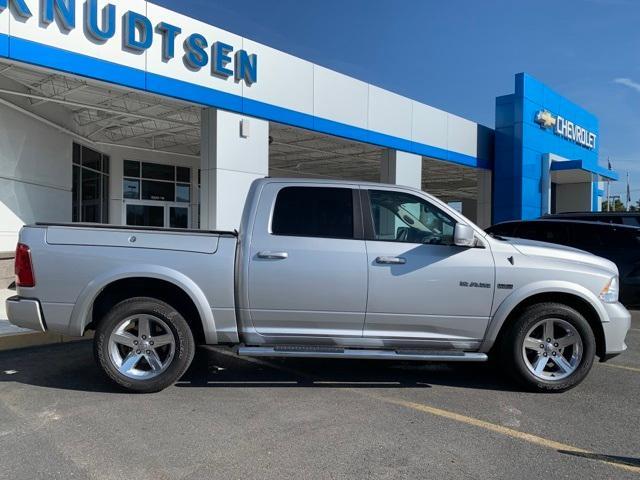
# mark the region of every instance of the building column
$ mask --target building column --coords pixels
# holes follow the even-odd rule
[[[477,171],[478,178],[477,187],[478,191],[477,198],[477,212],[475,222],[480,228],[486,228],[492,225],[492,170],[478,169]]]
[[[231,230],[239,228],[243,209],[249,188],[254,180],[268,176],[269,162],[269,122],[216,109],[203,109],[202,113],[200,215],[200,228],[210,230]]]
[[[395,150],[386,150],[382,156],[380,178],[382,183],[394,184],[412,187],[418,189],[422,189],[422,156]]]

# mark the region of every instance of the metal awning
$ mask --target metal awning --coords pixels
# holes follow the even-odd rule
[[[605,181],[619,181],[619,173],[600,166],[585,165],[584,160],[553,160],[550,165],[551,175],[551,180],[555,183],[563,184],[572,183],[585,183]]]

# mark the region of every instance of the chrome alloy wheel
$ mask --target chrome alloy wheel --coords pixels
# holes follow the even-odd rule
[[[110,336],[108,346],[110,359],[121,374],[131,379],[140,380],[148,380],[156,377],[165,371],[172,362],[175,352],[176,343],[174,335],[168,325],[161,319],[155,316],[147,314],[141,314],[126,318],[119,323]]]
[[[547,381],[561,380],[569,376],[576,371],[580,364],[583,356],[583,343],[580,335],[575,327],[566,320],[550,318],[539,321],[530,329],[525,337],[522,349],[523,358],[527,367],[534,376]]]

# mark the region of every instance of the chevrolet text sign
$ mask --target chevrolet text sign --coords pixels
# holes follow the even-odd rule
[[[535,121],[543,128],[548,129],[553,128],[555,134],[584,147],[590,149],[595,149],[597,136],[596,134],[570,121],[559,115],[554,115],[550,112],[546,110],[541,110],[537,115]]]
[[[117,28],[121,28],[122,50],[134,55],[139,55],[149,50],[154,42],[159,42],[162,46],[161,51],[162,63],[181,62],[185,68],[195,72],[208,67],[212,76],[225,80],[231,77],[237,82],[244,81],[248,86],[258,81],[258,57],[224,42],[208,38],[199,33],[191,33],[182,42],[184,54],[181,59],[176,59],[176,43],[182,32],[181,26],[163,21],[153,24],[146,15],[131,10],[119,11],[117,5],[106,3],[103,8],[99,8],[98,0],[85,0],[83,7],[83,19],[77,18],[76,0],[40,0],[39,5],[40,12],[33,13],[26,0],[0,0],[0,13],[9,7],[14,16],[25,21],[37,14],[40,28],[47,29],[55,23],[64,35],[78,28],[82,29],[87,39],[99,45],[114,41]]]

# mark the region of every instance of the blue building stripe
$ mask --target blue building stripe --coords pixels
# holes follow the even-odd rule
[[[288,125],[309,129],[313,129],[314,117],[311,115],[280,107],[255,100],[243,98],[243,107],[240,112],[244,114],[282,123]]]
[[[492,165],[491,159],[482,159],[416,142],[411,140],[365,129],[322,118],[206,87],[148,72],[24,39],[0,35],[0,55],[19,61],[60,71],[195,103],[205,106],[223,109],[297,127],[320,132],[344,138],[434,158],[466,166],[490,169]]]
[[[217,90],[155,74],[146,73],[146,90],[153,93],[191,102],[198,103],[202,105],[214,107],[237,112],[242,112],[242,97]]]
[[[0,34],[0,57],[8,57],[9,55],[9,39],[8,35],[4,34]]]

